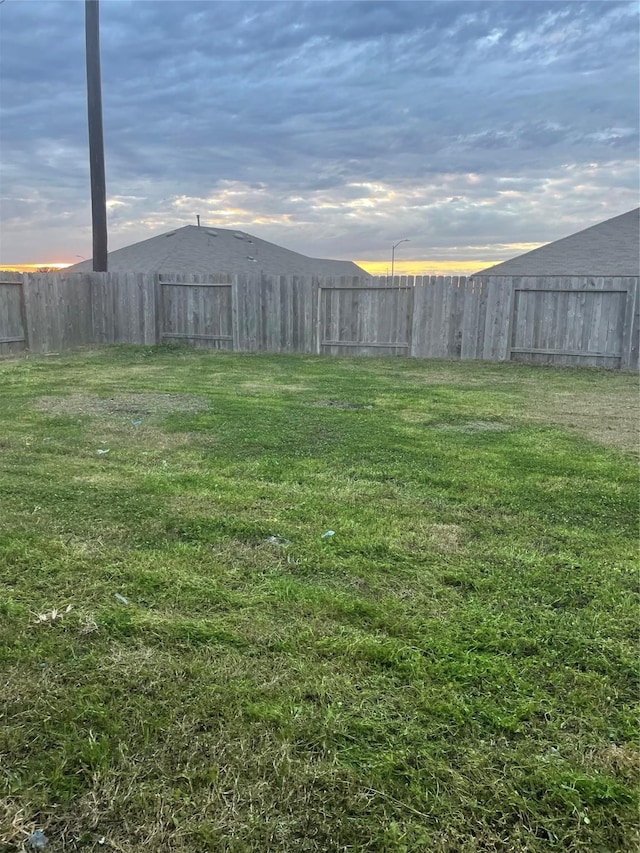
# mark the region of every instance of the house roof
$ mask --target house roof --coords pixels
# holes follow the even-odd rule
[[[640,207],[605,221],[484,270],[476,274],[517,276],[524,275],[547,276],[558,275],[591,276],[638,276],[640,272]]]
[[[350,261],[311,258],[284,248],[241,231],[189,225],[108,253],[108,270],[118,272],[139,272],[215,274],[219,273],[238,274],[256,273],[331,276],[369,276],[364,270]],[[66,272],[90,272],[93,268],[91,259],[69,267]]]

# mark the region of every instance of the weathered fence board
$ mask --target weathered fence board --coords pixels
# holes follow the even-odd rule
[[[24,298],[22,278],[21,273],[0,272],[0,355],[11,355],[25,351],[28,345],[24,306]]]
[[[14,275],[0,273],[0,355],[27,349],[34,352],[53,352],[81,345],[121,343],[153,344],[163,340],[178,340],[197,346],[249,352],[293,352],[339,355],[399,355],[426,358],[509,360],[556,364],[638,368],[640,313],[637,277],[473,277],[318,278],[290,276],[175,275],[103,273]]]

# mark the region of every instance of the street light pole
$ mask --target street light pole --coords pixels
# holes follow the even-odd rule
[[[106,194],[102,109],[99,32],[99,0],[85,0],[85,24],[88,120],[93,243],[93,271],[107,271],[107,227]]]
[[[393,283],[394,270],[395,258],[395,250],[401,243],[411,241],[407,238],[405,238],[400,240],[396,243],[392,245],[391,273],[392,283]]]

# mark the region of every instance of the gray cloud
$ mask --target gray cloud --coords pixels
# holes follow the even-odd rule
[[[509,243],[552,239],[637,205],[638,95],[638,14],[636,4],[624,2],[241,2],[118,2],[102,0],[101,23],[105,135],[112,247],[123,245],[202,214],[222,226],[240,227],[309,254],[360,258],[385,257],[383,247],[398,234],[411,236],[411,252],[417,259],[455,251],[470,258],[479,246],[490,261]],[[0,6],[0,151],[2,158],[0,260],[6,263],[72,258],[90,252],[90,235],[84,59],[84,3],[9,0]]]

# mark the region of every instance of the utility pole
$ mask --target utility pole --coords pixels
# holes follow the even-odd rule
[[[105,169],[103,131],[100,56],[99,29],[99,0],[85,0],[86,64],[90,170],[93,242],[93,270],[97,272],[107,272],[107,226]]]

